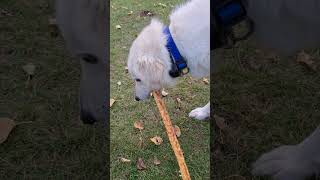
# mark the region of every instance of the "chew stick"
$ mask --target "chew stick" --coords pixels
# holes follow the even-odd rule
[[[191,180],[188,168],[186,164],[183,152],[181,148],[178,140],[175,134],[173,125],[166,109],[165,103],[164,102],[159,91],[153,92],[153,94],[157,105],[163,120],[168,136],[170,142],[173,150],[177,159],[180,169],[182,177],[183,180]]]

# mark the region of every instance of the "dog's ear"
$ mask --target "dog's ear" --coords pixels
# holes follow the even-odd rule
[[[154,83],[160,83],[162,78],[163,78],[163,75],[165,68],[164,62],[157,58],[150,56],[144,56],[139,59],[138,60],[138,67],[140,72],[147,76],[153,81],[158,81]]]

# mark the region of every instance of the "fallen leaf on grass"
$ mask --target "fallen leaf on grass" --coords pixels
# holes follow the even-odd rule
[[[163,139],[161,137],[157,136],[154,137],[149,139],[156,145],[161,145],[163,143]]]
[[[150,11],[146,10],[140,12],[140,17],[153,16],[154,16],[154,13]]]
[[[174,125],[174,131],[176,136],[179,137],[181,136],[181,132],[180,128],[176,125]]]
[[[141,121],[137,121],[134,123],[134,127],[140,130],[143,130],[144,128],[144,126],[142,122]]]
[[[143,159],[142,158],[138,158],[137,165],[137,169],[139,170],[143,170],[147,168],[145,164]]]
[[[26,65],[25,65],[22,67],[23,69],[27,74],[27,75],[31,76],[34,75],[36,67],[34,67],[36,66],[31,63],[30,63]]]
[[[304,65],[310,69],[314,71],[316,71],[316,66],[314,61],[313,61],[311,56],[303,51],[302,52],[298,54],[297,58],[297,62]]]
[[[162,90],[161,93],[163,97],[165,97],[170,93],[168,93],[164,90]]]
[[[214,117],[216,124],[217,125],[219,129],[224,130],[228,127],[227,126],[224,118],[220,117],[216,115],[214,115]]]
[[[180,98],[176,98],[177,103],[179,104],[183,103],[182,102]]]
[[[210,84],[209,80],[207,78],[203,78],[203,82],[208,85],[209,84]]]
[[[116,100],[114,99],[110,99],[110,107],[112,107]]]
[[[16,124],[12,119],[6,118],[0,118],[0,144],[4,142],[5,142],[8,137],[10,133],[16,125]]]
[[[120,160],[122,162],[127,163],[131,162],[131,160],[121,157]]]
[[[0,9],[0,17],[8,16],[9,17],[13,16],[14,15],[10,12],[4,9]]]
[[[156,165],[160,165],[161,163],[161,162],[155,155],[153,163]]]
[[[122,84],[121,81],[118,81],[117,84],[119,86]]]

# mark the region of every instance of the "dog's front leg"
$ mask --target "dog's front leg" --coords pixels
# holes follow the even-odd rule
[[[189,113],[189,117],[194,118],[198,120],[202,120],[206,119],[210,117],[210,102],[208,103],[203,107],[200,107],[193,110]]]
[[[320,171],[320,127],[318,127],[312,134],[301,143],[297,145],[287,146],[283,146],[279,147],[268,153],[262,155],[253,165],[253,174],[258,175],[269,175],[273,176],[276,180],[302,180],[313,175],[319,175]]]

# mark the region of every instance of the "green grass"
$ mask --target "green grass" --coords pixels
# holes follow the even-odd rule
[[[125,0],[111,1],[111,66],[111,97],[118,100],[111,109],[111,171],[111,179],[182,179],[179,176],[179,168],[167,137],[165,129],[153,98],[144,102],[136,102],[134,99],[134,84],[129,75],[125,70],[129,48],[136,36],[150,21],[150,17],[139,17],[141,11],[148,10],[154,12],[158,18],[168,23],[168,16],[174,6],[183,1],[171,1],[167,0],[159,1],[149,1],[137,0],[133,1]],[[189,168],[192,179],[209,179],[209,121],[200,122],[189,118],[188,114],[193,108],[205,105],[209,98],[209,86],[204,84],[201,80],[193,80],[188,77],[184,77],[176,88],[168,89],[169,95],[165,99],[167,107],[173,122],[181,128],[182,135],[179,139],[181,145],[184,151],[186,162]],[[147,166],[146,170],[141,171],[136,169],[136,162],[139,157],[144,159]],[[164,139],[164,143],[159,146],[155,146],[149,139],[156,135],[160,136]],[[143,120],[145,128],[141,133],[133,127],[134,121]],[[157,166],[153,165],[153,159],[155,155],[162,163]],[[131,160],[131,163],[123,163],[119,161],[119,157],[123,157]],[[182,101],[180,108],[175,100],[178,96]],[[143,147],[138,146],[140,136],[143,140]],[[160,2],[167,5],[167,7],[156,6]],[[121,25],[121,30],[116,29],[116,25]],[[123,83],[119,87],[117,84],[118,80]],[[132,15],[128,15],[129,11],[133,11]]]
[[[51,37],[48,26],[48,18],[53,15],[53,1],[33,0],[14,1],[1,0],[0,7],[12,13],[12,17],[6,16],[0,17],[0,89],[0,117],[7,117],[15,119],[18,123],[31,121],[31,123],[18,125],[10,135],[6,142],[0,145],[0,179],[98,179],[104,177],[108,170],[106,164],[107,149],[104,136],[106,132],[100,124],[89,126],[83,125],[79,119],[79,107],[78,96],[80,67],[78,61],[70,57],[64,46],[64,42],[61,37]],[[34,77],[28,86],[26,86],[27,77],[21,67],[28,63],[32,63],[37,67]]]
[[[314,72],[299,64],[295,61],[296,57],[275,57],[266,51],[259,50],[255,44],[250,40],[237,45],[234,49],[228,50],[223,50],[215,54],[215,61],[220,61],[212,80],[214,83],[213,89],[216,114],[225,118],[228,125],[231,129],[231,133],[225,133],[217,130],[214,152],[220,149],[220,153],[217,152],[213,160],[215,169],[214,174],[216,180],[229,179],[238,180],[245,179],[249,180],[266,179],[270,178],[263,178],[253,177],[250,172],[252,163],[263,153],[267,152],[278,146],[288,144],[296,144],[300,142],[314,130],[320,124],[320,81],[319,66],[318,71]],[[317,64],[319,65],[320,51],[318,49],[308,52],[314,57]]]

